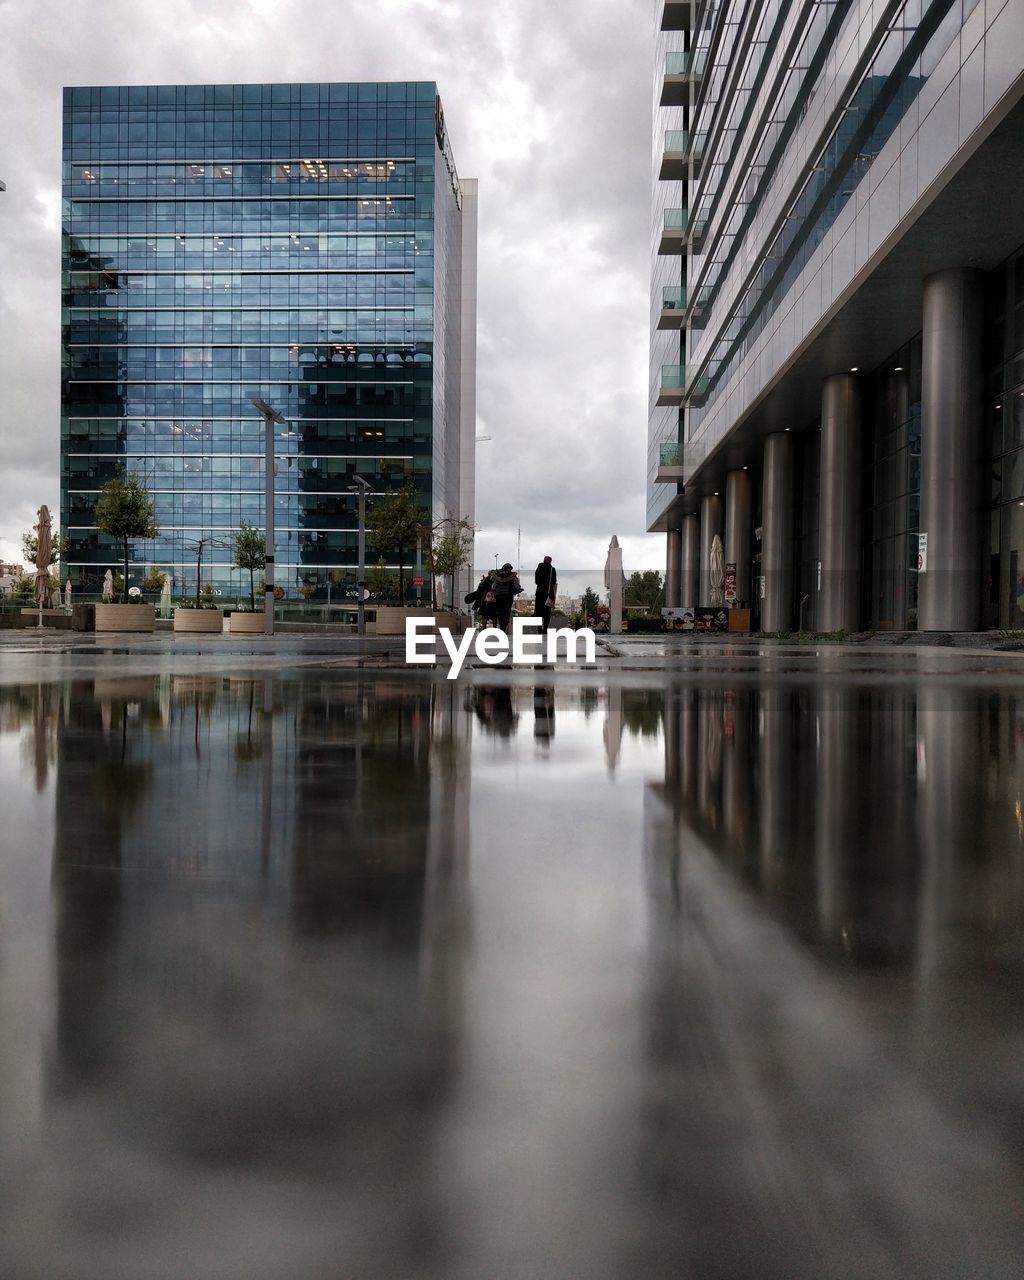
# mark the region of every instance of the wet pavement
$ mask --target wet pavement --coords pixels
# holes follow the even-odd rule
[[[286,1280],[321,1276],[465,1278],[1018,1277],[1024,1246],[1024,691],[1011,654],[729,648],[606,655],[597,671],[473,670],[454,682],[394,667],[383,644],[362,651],[296,639],[267,646],[96,645],[62,639],[49,647],[13,646],[0,655],[0,1268],[4,1280]]]

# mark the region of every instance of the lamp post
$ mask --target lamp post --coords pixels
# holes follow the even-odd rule
[[[358,553],[357,586],[358,610],[357,633],[361,638],[365,633],[365,502],[370,486],[368,482],[355,474],[353,484],[349,486],[350,491],[358,495]]]
[[[274,428],[276,424],[283,424],[287,419],[262,399],[252,398],[251,402],[263,416],[265,428],[265,578],[264,635],[273,636],[275,592],[274,569],[275,532],[274,523],[274,461],[275,453]]]

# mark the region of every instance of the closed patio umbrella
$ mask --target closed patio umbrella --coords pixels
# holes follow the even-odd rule
[[[37,536],[35,588],[35,597],[40,610],[39,625],[42,626],[42,610],[51,592],[50,565],[52,546],[51,518],[47,507],[43,505],[38,510]]]
[[[724,587],[725,579],[724,548],[720,537],[717,533],[713,538],[710,555],[709,579],[710,597],[709,602],[710,606],[720,608],[725,604]]]

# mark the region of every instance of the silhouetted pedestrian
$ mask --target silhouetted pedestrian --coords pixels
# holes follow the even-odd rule
[[[552,610],[555,604],[557,589],[557,573],[550,556],[546,556],[538,565],[535,574],[536,591],[534,615],[541,618],[545,630],[549,629]]]
[[[506,562],[492,577],[490,592],[494,597],[497,613],[495,626],[503,630],[507,630],[511,616],[514,597],[524,591],[511,563]]]

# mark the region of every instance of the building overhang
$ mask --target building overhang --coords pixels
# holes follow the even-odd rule
[[[923,283],[928,275],[956,266],[991,271],[1024,243],[1024,77],[1020,79],[1013,104],[966,156],[958,154],[925,194],[912,221],[903,221],[731,427],[697,467],[689,469],[685,488],[648,528],[651,533],[677,528],[683,515],[698,512],[702,496],[724,489],[726,472],[745,466],[761,468],[764,437],[775,432],[804,430],[820,417],[821,381],[834,373],[873,370],[922,329]]]

